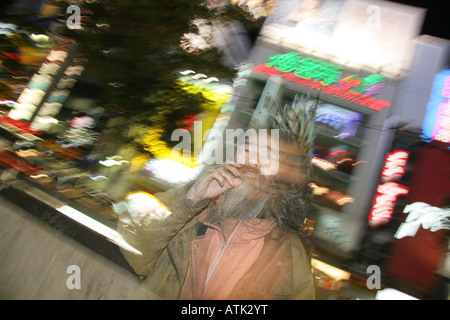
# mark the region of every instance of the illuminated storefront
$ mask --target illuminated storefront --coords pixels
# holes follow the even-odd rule
[[[321,253],[339,259],[352,259],[359,255],[368,229],[386,225],[392,220],[398,206],[403,204],[410,191],[410,186],[400,181],[410,163],[410,153],[406,150],[391,148],[398,127],[403,123],[422,121],[429,93],[429,74],[443,63],[444,58],[430,59],[422,48],[431,47],[434,42],[426,37],[419,37],[419,28],[424,16],[424,9],[383,2],[368,7],[367,1],[324,1],[307,14],[302,1],[280,1],[266,21],[251,55],[252,69],[230,122],[230,128],[246,127],[249,123],[258,122],[264,126],[279,106],[295,104],[299,100],[310,99],[311,106],[316,97],[320,99],[316,120],[317,135],[312,160],[314,171],[312,180],[314,209],[311,217],[313,228],[312,236]],[[399,23],[377,25],[379,15],[391,17]],[[412,83],[425,89],[413,93],[421,96],[412,97],[410,88]],[[446,50],[446,43],[434,49],[437,56]],[[426,62],[432,64],[426,72],[418,66]],[[388,26],[392,32],[383,32]],[[413,52],[418,53],[413,60]]]
[[[374,186],[369,186],[371,172],[377,172],[382,152],[378,146],[388,139],[379,129],[389,114],[393,94],[393,81],[382,75],[368,72],[355,72],[351,69],[315,58],[302,53],[290,51],[286,52],[284,48],[260,42],[255,49],[254,67],[243,96],[248,97],[254,95],[255,99],[252,104],[248,104],[248,98],[241,104],[233,116],[231,126],[243,126],[248,121],[264,125],[278,105],[292,104],[296,100],[310,98],[310,105],[320,93],[316,121],[317,135],[312,161],[314,169],[314,176],[312,183],[316,213],[314,234],[317,241],[332,250],[346,254],[350,254],[357,249],[360,233],[364,228],[365,220],[357,215],[367,210],[367,200],[372,196]]]

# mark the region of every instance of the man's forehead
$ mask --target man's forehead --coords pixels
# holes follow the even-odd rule
[[[245,151],[257,151],[265,148],[273,153],[281,153],[285,155],[300,156],[304,154],[304,151],[295,142],[282,139],[278,137],[273,137],[269,135],[267,138],[249,139],[245,139],[241,144],[237,144],[245,147]]]

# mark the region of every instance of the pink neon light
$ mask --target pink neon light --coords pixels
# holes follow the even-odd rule
[[[441,141],[445,143],[450,143],[450,99],[439,105],[438,113],[436,119],[435,126],[433,132],[432,139]]]
[[[445,97],[450,98],[450,76],[448,76],[445,78],[444,85],[442,92],[442,96]]]
[[[5,104],[10,104],[15,105],[17,102],[10,100],[2,100],[4,101],[0,101],[0,104],[4,105],[3,104],[7,105]]]

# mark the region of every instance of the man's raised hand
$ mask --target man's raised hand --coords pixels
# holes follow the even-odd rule
[[[238,165],[228,164],[217,165],[207,168],[200,176],[195,183],[191,186],[186,195],[187,199],[192,200],[195,204],[202,200],[215,198],[229,189],[239,186],[242,182],[240,176]]]

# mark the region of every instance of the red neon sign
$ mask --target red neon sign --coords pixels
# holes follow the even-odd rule
[[[399,196],[403,196],[408,194],[409,188],[400,184],[393,182],[385,182],[387,183],[380,184],[377,189],[377,193],[375,196],[371,211],[368,219],[370,224],[377,225],[382,222],[389,222],[392,218],[395,205]]]
[[[382,179],[384,182],[378,185],[377,190],[368,219],[370,225],[376,226],[382,223],[389,222],[392,218],[398,197],[407,195],[409,192],[409,188],[398,183],[392,181],[400,178],[405,174],[407,162],[410,153],[406,151],[398,149],[388,153],[385,162],[381,175]]]
[[[395,150],[387,154],[385,164],[382,173],[382,177],[384,181],[391,181],[397,178],[401,178],[405,173],[406,169],[406,165],[409,157],[409,152],[402,150]]]

